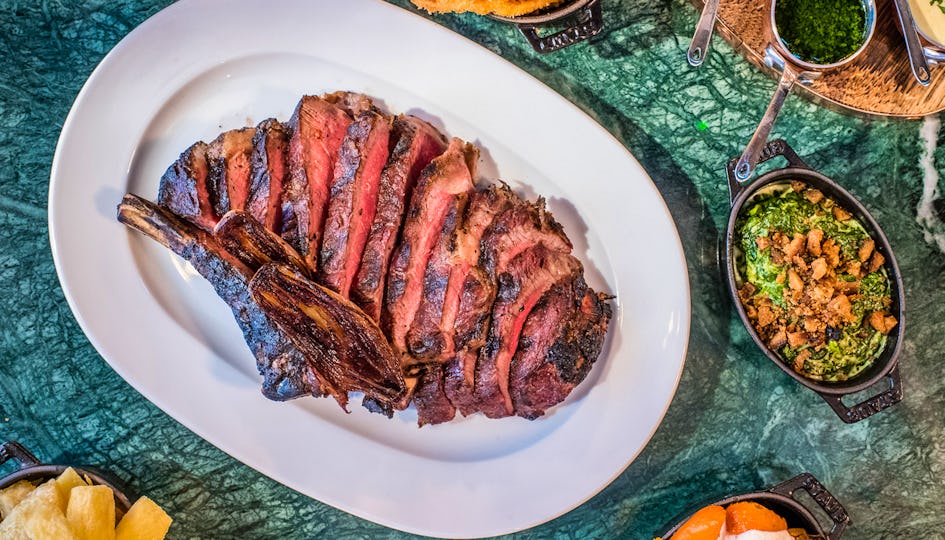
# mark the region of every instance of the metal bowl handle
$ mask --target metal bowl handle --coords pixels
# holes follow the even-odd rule
[[[574,19],[574,23],[559,32],[545,36],[539,36],[537,29],[539,25],[523,23],[517,25],[520,31],[532,46],[534,50],[542,54],[552,52],[587,39],[596,35],[602,30],[603,22],[600,0],[593,0],[569,17]]]
[[[845,423],[855,423],[867,418],[900,402],[903,395],[899,364],[886,377],[889,385],[888,389],[851,407],[844,406],[841,395],[819,394]]]
[[[773,487],[768,491],[793,498],[795,492],[799,489],[805,490],[832,520],[833,526],[826,536],[830,540],[839,540],[845,530],[851,523],[850,517],[841,503],[810,473],[804,473]]]
[[[777,139],[768,142],[761,151],[761,154],[759,158],[758,165],[776,157],[781,156],[785,158],[788,162],[790,167],[794,167],[808,169],[812,169],[797,154],[784,139]],[[728,163],[726,169],[728,180],[730,198],[730,202],[733,203],[740,193],[747,188],[749,181],[743,182],[739,181],[736,174],[739,158],[731,158]]]
[[[0,465],[12,460],[17,463],[18,469],[22,469],[43,464],[43,463],[24,447],[15,441],[9,441],[0,446]]]

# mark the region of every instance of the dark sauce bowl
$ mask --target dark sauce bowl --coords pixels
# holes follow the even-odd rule
[[[30,452],[17,442],[9,441],[0,446],[0,466],[9,461],[17,464],[17,470],[0,478],[0,489],[6,488],[22,480],[27,480],[37,485],[48,480],[56,478],[70,467],[66,465],[44,464]],[[127,489],[119,480],[104,472],[85,467],[71,466],[79,476],[86,477],[94,485],[103,485],[111,488],[114,495],[115,503],[116,520],[121,518],[128,511],[133,501]]]
[[[567,0],[562,3],[533,13],[515,17],[506,17],[494,15],[488,17],[516,25],[535,51],[541,53],[549,53],[588,39],[600,33],[603,27],[602,13],[600,0]],[[547,35],[539,35],[540,31],[564,27]]]
[[[770,141],[764,149],[759,163],[781,156],[787,159],[789,166],[771,171],[745,183],[739,183],[735,176],[736,158],[729,161],[727,168],[731,203],[732,207],[725,238],[723,267],[732,301],[744,325],[759,348],[780,368],[800,383],[820,395],[845,423],[855,423],[898,403],[902,398],[902,386],[899,372],[898,359],[902,346],[905,323],[903,285],[898,265],[885,235],[864,206],[846,190],[825,176],[813,170],[803,162],[783,139]],[[741,213],[753,202],[753,197],[761,190],[780,184],[789,184],[793,181],[799,181],[819,190],[852,214],[863,226],[875,243],[875,249],[885,257],[884,267],[890,282],[891,312],[899,322],[887,336],[885,348],[869,367],[847,380],[834,382],[814,380],[799,373],[776,352],[771,350],[761,339],[750,320],[738,296],[737,247],[734,243],[736,222]],[[858,393],[885,379],[889,388],[849,408],[842,401],[843,396]]]
[[[833,540],[839,540],[845,530],[851,523],[849,516],[841,503],[810,473],[803,473],[793,478],[764,491],[732,496],[700,506],[718,505],[724,507],[734,503],[747,501],[756,502],[775,512],[786,520],[789,528],[803,528],[808,534],[818,538]],[[830,530],[826,531],[811,510],[793,496],[799,489],[807,492],[828,517],[832,523]],[[672,536],[696,511],[692,511],[660,536],[664,540],[672,540]]]

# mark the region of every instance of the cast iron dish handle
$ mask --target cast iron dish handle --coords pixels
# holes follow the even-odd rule
[[[758,163],[758,165],[776,157],[781,156],[787,159],[790,167],[809,169],[811,168],[802,160],[784,139],[778,139],[768,142],[762,150]],[[740,193],[749,186],[750,178],[743,181],[739,181],[735,173],[739,158],[732,158],[727,165],[727,172],[730,195],[730,202],[733,203]]]
[[[807,492],[820,507],[829,516],[833,523],[831,530],[827,534],[827,540],[838,540],[851,522],[849,515],[841,503],[810,473],[804,473],[773,487],[768,491],[794,499],[794,494],[799,488]]]
[[[18,443],[13,441],[9,441],[0,446],[0,466],[10,460],[14,460],[18,464],[18,469],[22,469],[36,466],[41,464],[40,460],[36,457],[24,447]]]
[[[577,19],[565,29],[546,36],[539,36],[537,29],[540,25],[523,23],[517,25],[520,31],[536,51],[543,54],[555,51],[597,35],[603,28],[600,0],[593,0],[568,18]]]
[[[842,401],[843,395],[835,395],[819,393],[822,397],[845,423],[856,423],[900,402],[903,396],[899,364],[887,375],[888,389],[851,407],[845,406]]]

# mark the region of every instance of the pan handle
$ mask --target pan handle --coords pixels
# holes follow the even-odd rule
[[[784,139],[776,139],[769,142],[762,148],[758,163],[759,165],[769,160],[779,156],[785,157],[791,167],[811,169],[797,154]],[[741,182],[737,179],[736,170],[740,158],[731,158],[728,163],[726,169],[728,180],[730,199],[730,203],[734,203],[739,194],[747,188],[749,182]]]
[[[18,465],[18,469],[22,469],[39,465],[43,463],[24,447],[15,441],[9,441],[0,446],[0,465],[12,460]]]
[[[845,423],[856,423],[900,402],[903,395],[899,366],[898,363],[886,378],[889,386],[886,390],[862,402],[851,407],[845,406],[842,402],[842,396],[826,394],[820,394],[822,397]]]
[[[851,523],[849,515],[841,503],[810,473],[804,473],[773,487],[769,491],[774,493],[793,498],[795,492],[799,489],[806,491],[834,523],[827,535],[828,540],[838,540],[842,535],[844,531]]]
[[[541,25],[531,24],[517,24],[520,31],[528,41],[536,52],[544,54],[555,51],[590,38],[600,33],[603,27],[602,13],[600,0],[593,0],[573,14],[567,16],[574,21],[566,28],[556,33],[545,36],[539,36],[537,28]]]

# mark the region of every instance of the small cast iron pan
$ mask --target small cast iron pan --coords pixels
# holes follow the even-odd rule
[[[845,530],[851,523],[849,516],[841,503],[810,473],[803,473],[791,479],[764,491],[732,496],[710,504],[726,507],[736,502],[749,501],[756,502],[775,512],[786,520],[789,528],[802,528],[813,538],[819,538],[827,540],[839,540]],[[832,522],[830,530],[825,532],[820,522],[806,506],[794,498],[794,493],[799,490],[806,491],[818,505],[829,517]],[[660,537],[664,540],[672,540],[672,535],[696,512],[690,512]]]
[[[0,466],[10,460],[19,467],[12,473],[0,478],[0,489],[6,488],[21,480],[25,480],[38,484],[57,477],[70,466],[63,465],[44,464],[30,452],[17,442],[9,441],[0,446]],[[105,473],[85,467],[76,467],[72,467],[81,477],[86,477],[95,485],[105,485],[113,490],[115,502],[116,520],[121,519],[131,506],[133,500],[128,496],[128,491],[120,481]]]
[[[506,17],[490,15],[491,18],[516,25],[535,51],[542,53],[549,53],[588,39],[599,34],[603,27],[602,14],[600,0],[569,0],[560,5],[517,17]],[[562,26],[565,28],[544,36],[539,36],[539,30]]]
[[[900,402],[903,395],[898,363],[898,357],[902,347],[904,323],[904,305],[903,284],[899,269],[888,241],[877,223],[859,201],[843,188],[805,164],[782,138],[770,142],[765,146],[759,164],[781,155],[788,160],[788,167],[767,172],[756,179],[740,183],[735,177],[736,158],[729,161],[727,169],[732,207],[726,231],[723,266],[731,298],[745,327],[759,348],[787,374],[822,397],[845,423],[855,423]],[[764,188],[779,184],[787,185],[792,181],[800,181],[822,192],[852,214],[863,226],[875,242],[876,248],[885,258],[884,266],[890,281],[892,303],[890,311],[899,321],[887,337],[885,348],[871,366],[846,381],[834,382],[818,381],[799,374],[774,351],[770,350],[754,329],[738,296],[736,248],[734,238],[737,218],[752,200],[754,195]],[[886,380],[888,388],[878,394],[850,407],[843,404],[842,397],[865,390],[882,380]]]

